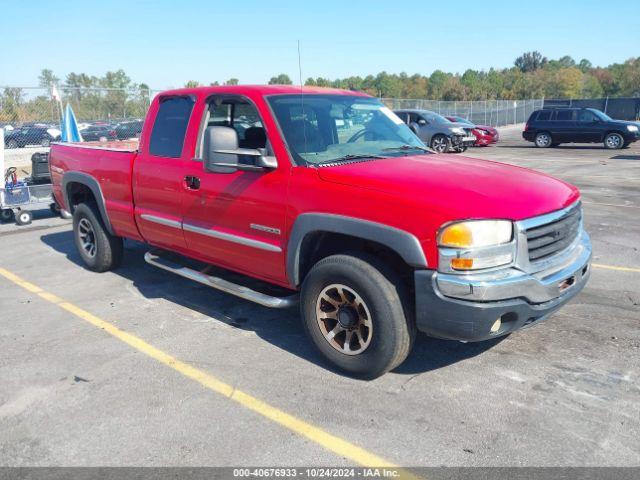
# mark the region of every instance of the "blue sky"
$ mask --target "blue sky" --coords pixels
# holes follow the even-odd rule
[[[0,20],[0,45],[4,57],[0,71],[0,85],[36,86],[40,69],[51,68],[61,79],[72,71],[101,76],[107,70],[124,69],[134,81],[147,83],[154,88],[178,87],[191,79],[204,83],[236,77],[243,83],[265,83],[271,76],[283,72],[298,80],[297,39],[301,41],[303,78],[321,76],[332,78],[375,73],[381,71],[429,74],[436,69],[461,73],[468,68],[481,69],[509,67],[523,51],[536,50],[553,59],[568,54],[576,59],[587,58],[595,65],[606,65],[640,55],[640,33],[636,1],[600,0],[540,0],[525,2],[517,0],[453,1],[407,0],[403,1],[317,0],[312,2],[267,0],[213,1],[182,0],[128,1],[65,1],[15,0],[4,3]]]

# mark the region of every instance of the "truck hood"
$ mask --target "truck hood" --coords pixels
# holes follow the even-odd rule
[[[379,191],[397,197],[402,197],[409,203],[418,203],[419,208],[438,213],[451,219],[478,218],[496,218],[519,220],[561,209],[576,201],[580,196],[577,188],[543,173],[511,165],[448,154],[430,154],[388,158],[318,168],[319,177],[324,181]]]

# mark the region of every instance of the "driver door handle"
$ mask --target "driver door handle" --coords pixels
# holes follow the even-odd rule
[[[187,190],[198,190],[200,187],[200,180],[198,177],[189,175],[184,177],[184,185]]]

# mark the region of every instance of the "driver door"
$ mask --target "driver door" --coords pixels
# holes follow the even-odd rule
[[[258,172],[236,170],[229,173],[217,173],[205,171],[200,151],[196,151],[195,158],[187,163],[184,176],[197,180],[183,189],[183,228],[187,248],[195,253],[203,260],[246,274],[269,280],[282,281],[286,280],[284,255],[285,245],[285,205],[290,166],[289,160],[280,158],[278,168]],[[255,104],[245,97],[234,95],[225,95],[209,99],[200,129],[202,133],[208,126],[224,126],[233,128],[237,132],[239,148],[268,148],[268,139],[272,133],[266,130],[260,114]],[[239,163],[255,163],[255,157],[240,156]]]

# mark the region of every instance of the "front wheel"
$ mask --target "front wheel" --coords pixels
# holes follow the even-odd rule
[[[15,149],[19,148],[19,145],[17,141],[15,140],[9,140],[8,142],[7,140],[6,147],[8,149]]]
[[[450,139],[446,135],[438,134],[433,137],[430,145],[432,149],[438,153],[445,153],[449,151],[451,144]]]
[[[406,312],[404,306],[408,306],[400,278],[392,271],[374,257],[355,253],[335,255],[323,259],[314,266],[304,280],[301,292],[301,312],[305,329],[308,335],[323,356],[338,368],[353,376],[370,379],[378,377],[402,363],[411,349],[416,332],[410,309]]]
[[[33,217],[31,211],[25,210],[21,210],[16,214],[15,218],[17,225],[24,226],[24,225],[28,225],[32,223],[32,219]]]
[[[51,143],[51,140],[48,138],[43,138],[40,143],[41,146],[44,147],[49,147]]]
[[[618,133],[609,133],[604,140],[604,147],[607,149],[619,149],[623,148],[624,144],[624,140],[622,136]]]
[[[73,228],[75,245],[85,265],[91,270],[97,272],[104,272],[116,268],[121,264],[123,253],[123,239],[110,234],[106,228],[95,205],[83,203],[77,206],[73,213]]]

